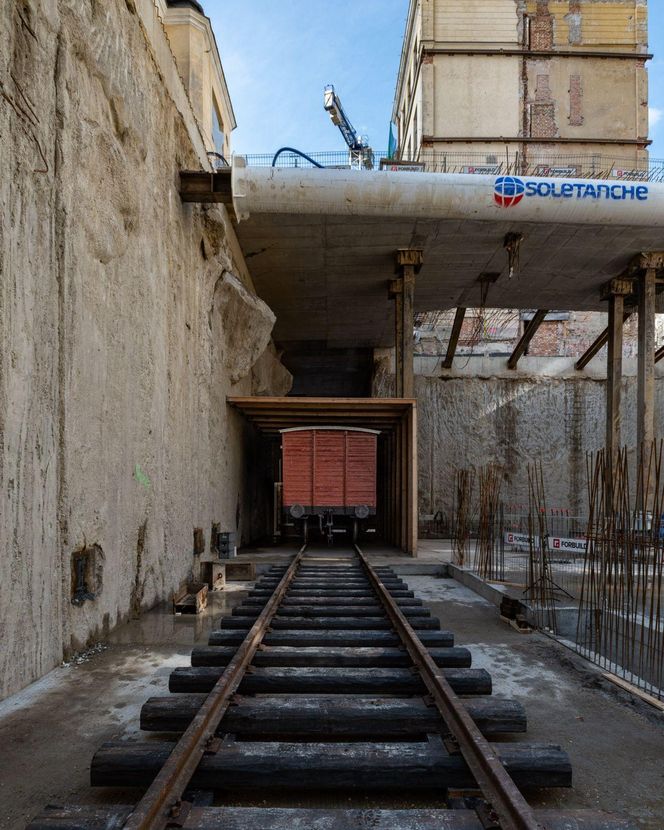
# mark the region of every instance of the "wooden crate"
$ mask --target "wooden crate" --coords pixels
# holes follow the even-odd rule
[[[226,579],[229,581],[254,581],[256,577],[256,570],[255,563],[251,562],[230,562],[230,561],[225,564],[226,570]]]
[[[198,614],[207,607],[208,585],[204,583],[198,583],[186,582],[174,593],[173,600],[173,609],[175,614]]]
[[[217,560],[202,560],[200,564],[202,581],[206,583],[212,591],[220,591],[224,589],[226,581],[226,563],[221,563]]]

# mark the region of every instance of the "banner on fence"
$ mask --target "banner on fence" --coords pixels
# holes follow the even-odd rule
[[[548,550],[555,552],[564,552],[584,554],[586,550],[587,543],[586,539],[579,538],[549,537],[548,542]],[[534,537],[521,533],[505,531],[505,544],[518,549],[529,550],[532,542],[533,547],[537,548],[540,544],[540,539],[538,536]]]
[[[516,548],[530,550],[531,540],[536,548],[539,544],[539,537],[531,537],[527,534],[512,532],[509,531],[505,533],[505,542],[506,544]]]

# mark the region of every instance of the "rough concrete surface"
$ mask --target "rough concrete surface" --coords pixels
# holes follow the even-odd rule
[[[548,507],[570,509],[570,515],[587,515],[586,453],[603,448],[605,437],[605,379],[582,376],[557,378],[550,376],[504,372],[505,358],[483,360],[485,372],[493,364],[494,372],[481,377],[441,376],[440,369],[434,374],[416,376],[418,438],[419,510],[423,516],[441,511],[450,518],[453,514],[456,469],[477,469],[490,463],[496,463],[503,472],[502,499],[507,505],[520,505],[527,513],[528,495],[527,465],[541,459]],[[636,378],[626,376],[623,381],[622,440],[629,448],[636,445]],[[392,394],[393,376],[389,371],[389,360],[382,359],[375,376],[374,395],[381,396]],[[662,435],[664,428],[664,378],[659,376],[656,385],[656,435]]]
[[[473,667],[487,669],[493,677],[493,695],[518,699],[524,704],[528,718],[528,732],[514,740],[560,744],[570,755],[573,771],[573,789],[530,794],[529,800],[534,806],[599,809],[625,814],[636,819],[643,830],[661,830],[664,824],[664,713],[621,690],[603,678],[600,671],[552,639],[537,633],[526,635],[515,632],[501,622],[495,606],[453,580],[414,576],[406,578],[410,586],[441,620],[442,627],[455,631],[455,644],[468,647],[473,655]]]
[[[111,797],[89,787],[89,765],[94,753],[106,739],[140,737],[139,720],[141,705],[151,696],[168,693],[168,677],[173,668],[188,664],[193,645],[207,643],[209,632],[221,615],[228,614],[246,593],[248,583],[230,583],[224,592],[210,594],[208,609],[199,616],[173,616],[170,606],[161,606],[147,613],[142,619],[119,626],[103,644],[103,650],[74,659],[69,665],[57,668],[29,687],[0,703],[0,741],[7,749],[0,759],[0,829],[19,830],[48,803],[85,803],[122,802],[122,794],[115,791]]]
[[[0,375],[0,699],[58,665],[66,653],[100,637],[128,615],[167,597],[191,569],[193,528],[202,527],[208,545],[212,522],[246,537],[251,526],[243,450],[247,434],[239,416],[226,408],[225,395],[254,392],[253,364],[260,364],[256,380],[262,393],[286,390],[289,381],[269,340],[275,316],[254,294],[225,209],[182,205],[177,190],[179,170],[200,167],[189,133],[165,86],[133,3],[125,0],[11,0],[0,5],[0,137]],[[84,547],[95,548],[93,600],[71,605],[71,554]]]

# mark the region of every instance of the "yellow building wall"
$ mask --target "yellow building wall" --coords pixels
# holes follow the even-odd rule
[[[436,0],[434,14],[434,37],[436,41],[462,43],[493,43],[516,44],[518,40],[518,24],[517,5],[514,0]]]
[[[548,76],[552,99],[555,103],[555,120],[557,128],[557,136],[563,138],[630,139],[647,133],[647,125],[642,123],[642,116],[647,118],[647,105],[641,106],[637,91],[644,71],[631,62],[598,59],[568,58],[564,60],[550,60],[532,61],[528,62],[528,80],[529,98],[534,100],[539,76],[544,75]],[[582,94],[580,108],[583,124],[570,124],[571,101],[570,90],[572,75],[580,79]]]
[[[581,3],[577,20],[576,13],[570,11],[570,1],[550,0],[548,7],[554,21],[554,46],[561,48],[581,45],[619,51],[621,49],[647,44],[647,5],[636,0],[613,0],[609,3],[604,0],[592,0]],[[527,0],[527,13],[534,16],[537,12],[537,0]]]
[[[518,61],[496,56],[445,55],[434,57],[434,128],[436,136],[479,136],[488,134],[492,136],[517,136],[520,128],[520,103],[518,94],[520,65]]]

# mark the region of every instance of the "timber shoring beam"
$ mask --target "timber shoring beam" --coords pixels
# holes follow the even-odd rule
[[[467,309],[464,307],[458,307],[455,316],[445,359],[442,364],[442,368],[451,370]]]
[[[507,365],[510,370],[516,370],[519,359],[525,352],[537,331],[547,315],[548,310],[542,309],[538,309],[531,320],[525,328],[524,332],[509,359]]]
[[[574,366],[576,370],[583,370],[588,364],[608,342],[609,338],[609,326],[602,332],[577,361]],[[632,311],[623,312],[623,325],[633,315]]]
[[[657,363],[660,361],[664,358],[664,345],[663,345],[656,351],[655,356],[655,363]]]

